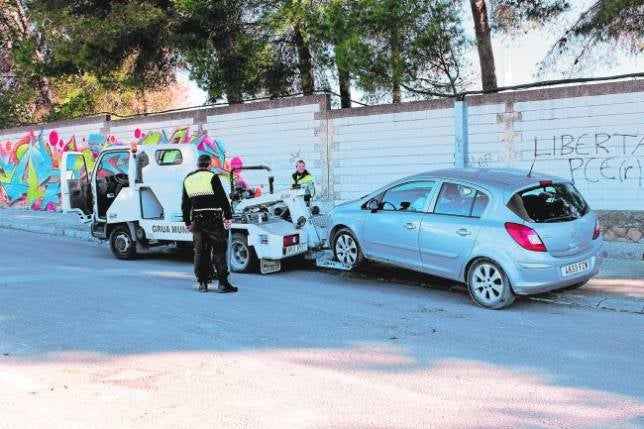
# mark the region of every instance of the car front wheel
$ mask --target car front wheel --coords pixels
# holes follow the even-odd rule
[[[471,297],[480,306],[492,309],[501,309],[507,307],[513,303],[515,299],[515,295],[512,290],[509,280],[503,270],[494,262],[484,259],[479,259],[470,268],[468,275],[468,289]]]
[[[363,256],[359,244],[351,231],[346,228],[342,228],[334,235],[333,245],[334,255],[337,260],[351,267],[351,269],[355,268],[361,264],[363,260]]]

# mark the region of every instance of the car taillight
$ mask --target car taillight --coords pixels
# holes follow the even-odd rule
[[[592,239],[594,240],[598,238],[599,237],[601,233],[601,229],[600,224],[598,219],[596,219],[596,221],[593,235]]]
[[[291,235],[283,237],[283,246],[285,247],[293,245],[297,245],[299,242],[299,236],[300,235],[296,234],[295,235]]]
[[[524,225],[513,223],[505,223],[505,227],[510,236],[522,247],[530,251],[545,252],[547,247],[545,245],[537,233],[532,229]]]

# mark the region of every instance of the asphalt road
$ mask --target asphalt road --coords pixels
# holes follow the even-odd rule
[[[644,427],[644,315],[564,306],[521,300],[502,312],[476,308],[464,293],[293,268],[270,276],[233,275],[239,294],[197,294],[190,262],[180,256],[159,253],[134,261],[117,261],[106,246],[23,232],[0,230],[0,428],[45,427],[166,427],[351,428],[552,427],[629,428]]]

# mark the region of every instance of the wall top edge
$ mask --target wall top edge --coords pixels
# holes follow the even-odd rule
[[[0,136],[11,134],[15,134],[23,132],[38,131],[45,129],[50,129],[91,124],[97,124],[101,129],[110,119],[110,115],[102,115],[85,118],[74,119],[43,123],[30,125],[19,127],[14,127],[0,130]]]

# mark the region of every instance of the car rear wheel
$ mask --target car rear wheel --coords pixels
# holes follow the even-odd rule
[[[134,259],[136,256],[136,243],[131,234],[129,228],[125,225],[119,225],[112,230],[109,240],[110,244],[110,248],[113,254],[116,258],[125,260]]]
[[[247,273],[252,272],[256,272],[258,268],[258,260],[254,248],[248,245],[247,236],[241,233],[232,233],[231,253],[230,257],[231,265],[231,270],[234,272]]]
[[[485,259],[481,259],[474,262],[470,268],[468,274],[468,289],[471,297],[477,304],[483,307],[493,309],[501,309],[507,307],[513,303],[515,299],[510,283],[505,273],[495,262]]]
[[[337,260],[351,267],[351,269],[358,267],[363,262],[363,256],[359,245],[356,239],[351,232],[351,231],[346,228],[342,228],[336,232],[333,241],[333,245],[334,255]]]

